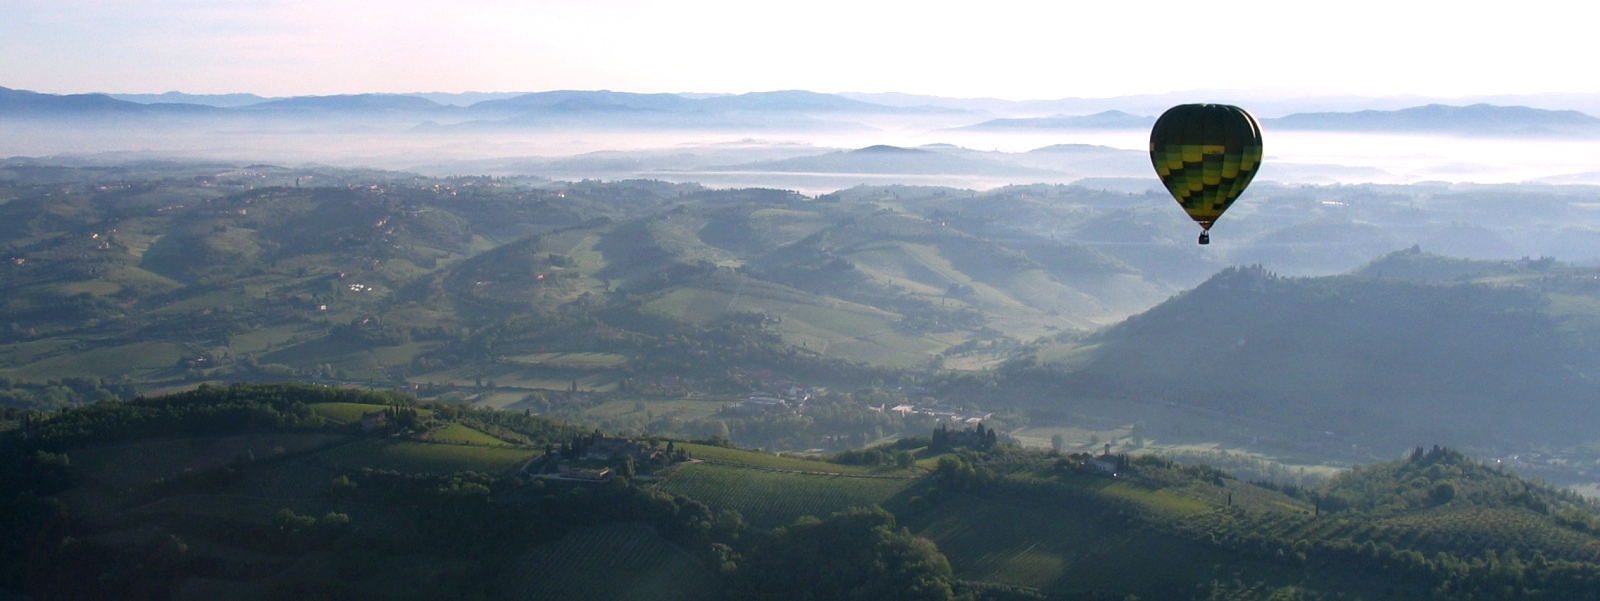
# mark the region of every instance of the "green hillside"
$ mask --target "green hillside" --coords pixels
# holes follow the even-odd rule
[[[1020,585],[1055,594],[1135,594],[1160,598],[1278,598],[1293,591],[1364,598],[1463,598],[1476,593],[1499,599],[1511,582],[1518,594],[1560,598],[1592,598],[1591,575],[1581,575],[1600,539],[1590,525],[1595,505],[1568,492],[1532,483],[1467,459],[1456,451],[1419,449],[1410,459],[1360,468],[1322,488],[1273,490],[1242,483],[1213,469],[1178,466],[1152,455],[1124,459],[1118,476],[1087,473],[1077,466],[1083,455],[1019,466],[1018,457],[990,456],[988,464],[1000,477],[982,488],[968,488],[905,518],[914,531],[937,542],[959,577]],[[1407,505],[1423,473],[1455,475],[1460,496]]]
[[[1249,484],[1212,467],[1180,465],[1154,455],[1091,456],[1022,449],[972,431],[944,429],[861,452],[807,459],[661,438],[632,441],[517,412],[420,402],[403,395],[300,385],[242,385],[27,415],[20,426],[0,433],[3,520],[0,589],[22,591],[36,598],[351,598],[771,598],[775,591],[829,598],[840,590],[915,590],[917,598],[952,600],[1151,598],[1267,600],[1288,598],[1595,599],[1600,570],[1600,509],[1574,493],[1529,481],[1446,448],[1416,449],[1403,460],[1359,467],[1314,488]],[[604,442],[634,444],[638,454],[603,458],[581,452]],[[603,467],[622,470],[606,480],[571,474]],[[900,468],[867,461],[901,453]]]
[[[734,510],[756,528],[772,528],[784,525],[804,516],[823,517],[852,508],[887,504],[914,485],[917,475],[913,472],[791,459],[759,453],[696,445],[683,445],[700,463],[681,467],[656,486],[660,491],[701,500],[715,510]]]
[[[726,370],[775,371],[791,381],[819,372],[855,387],[873,381],[832,366],[855,363],[872,369],[991,368],[1008,358],[1024,340],[1108,324],[1177,290],[1109,256],[1032,231],[975,231],[973,222],[945,214],[958,202],[992,211],[982,200],[945,189],[922,189],[920,199],[860,189],[846,202],[806,197],[781,190],[719,190],[649,181],[585,182],[547,186],[489,178],[438,178],[317,168],[251,169],[248,181],[216,176],[209,166],[166,165],[113,171],[67,168],[46,172],[16,165],[0,167],[9,176],[0,247],[8,259],[0,289],[0,376],[32,384],[71,376],[127,381],[140,390],[163,390],[205,382],[304,379],[346,384],[497,384],[489,390],[438,389],[505,407],[542,391],[622,391],[625,381],[678,376],[671,363],[652,358],[668,339],[708,344],[728,359],[691,376],[719,393],[737,389]],[[714,333],[734,326],[773,335],[763,353],[788,356],[788,364],[745,355]],[[597,354],[626,358],[611,364],[527,360],[538,356]],[[1040,198],[1019,206],[1011,218],[1053,209],[1060,198]]]
[[[1422,281],[1367,277],[1285,278],[1252,268],[1226,270],[1199,287],[1090,338],[1081,353],[1048,352],[1071,362],[1064,383],[1081,394],[1130,396],[1222,415],[1248,416],[1268,427],[1274,436],[1309,438],[1312,433],[1326,433],[1318,444],[1347,440],[1365,446],[1401,449],[1407,440],[1451,440],[1484,448],[1515,448],[1515,441],[1538,440],[1557,449],[1593,440],[1590,400],[1597,391],[1587,377],[1592,370],[1594,330],[1579,302],[1593,294],[1572,289],[1590,270],[1571,269],[1569,275],[1541,274],[1535,286],[1497,273],[1487,266],[1485,278]],[[1367,268],[1369,272],[1387,270],[1389,262]]]

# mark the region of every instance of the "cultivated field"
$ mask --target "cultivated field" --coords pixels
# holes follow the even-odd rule
[[[885,466],[867,466],[845,465],[731,448],[686,443],[681,445],[694,458],[716,463],[725,463],[766,469],[809,472],[821,472],[831,474],[868,474],[899,477],[914,477],[918,473]]]
[[[752,525],[759,528],[772,528],[786,524],[801,516],[823,517],[850,508],[883,504],[916,482],[910,478],[892,478],[834,475],[816,475],[707,463],[686,465],[658,486],[664,492],[684,495],[703,502],[715,510],[732,509],[737,511]]]
[[[435,441],[497,446],[511,446],[510,444],[491,435],[459,423],[452,422],[443,427],[429,433],[428,437]]]
[[[402,472],[444,474],[469,471],[492,475],[508,474],[535,455],[535,451],[511,448],[428,443],[408,441],[363,440],[318,454],[315,459],[336,466],[353,468],[368,467],[380,470],[393,470]]]

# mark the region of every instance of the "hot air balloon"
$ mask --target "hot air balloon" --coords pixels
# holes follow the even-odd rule
[[[1185,104],[1168,109],[1156,122],[1151,132],[1150,156],[1157,174],[1180,205],[1203,229],[1198,240],[1200,244],[1209,244],[1209,229],[1247,187],[1259,167],[1263,151],[1260,126],[1254,117],[1240,107],[1218,104]]]

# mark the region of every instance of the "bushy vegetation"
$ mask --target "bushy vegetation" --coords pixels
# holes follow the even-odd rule
[[[1226,554],[1236,573],[1252,574],[1238,586],[1218,585],[1217,594],[1269,595],[1293,585],[1304,594],[1348,592],[1353,574],[1381,575],[1399,598],[1508,598],[1595,599],[1600,568],[1593,550],[1600,542],[1585,524],[1589,519],[1558,516],[1595,516],[1595,507],[1574,494],[1531,483],[1469,459],[1453,449],[1418,449],[1406,460],[1363,467],[1314,489],[1288,488],[1289,496],[1241,483],[1226,474],[1204,466],[1184,466],[1150,455],[1121,460],[1117,478],[1091,473],[1077,457],[1061,456],[1051,463],[1016,455],[968,455],[998,473],[992,484],[958,490],[1013,507],[1045,507],[1127,525],[1127,529],[1151,529],[1160,535],[1140,543],[1174,548],[1192,545]],[[951,558],[956,566],[1005,550],[962,543]],[[963,461],[952,456],[941,459],[940,473],[961,474]],[[1283,567],[1292,566],[1303,575],[1287,580]],[[1431,475],[1451,488],[1419,480]]]
[[[112,399],[130,399],[138,395],[135,388],[130,381],[108,381],[98,378],[72,377],[42,382],[20,382],[7,378],[0,377],[0,405],[9,410],[19,409],[47,411]]]
[[[371,394],[316,386],[267,386],[237,385],[228,387],[204,387],[186,393],[125,401],[104,401],[91,405],[65,409],[33,422],[26,429],[9,434],[15,437],[26,435],[26,442],[34,447],[58,449],[78,445],[114,442],[138,438],[233,434],[283,428],[321,428],[327,423],[312,413],[308,404],[323,400],[330,402],[352,402],[358,399],[412,402],[398,395]]]
[[[1330,510],[1353,509],[1380,515],[1399,514],[1422,509],[1447,506],[1453,502],[1480,508],[1518,508],[1542,514],[1549,514],[1574,507],[1593,508],[1592,504],[1576,493],[1517,478],[1503,470],[1475,461],[1456,450],[1435,446],[1430,449],[1415,448],[1406,460],[1353,469],[1332,480],[1316,498]]]

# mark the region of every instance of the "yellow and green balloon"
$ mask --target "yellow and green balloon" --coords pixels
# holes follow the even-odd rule
[[[1153,166],[1166,187],[1190,217],[1203,228],[1199,241],[1202,245],[1209,243],[1209,228],[1233,203],[1250,183],[1260,165],[1263,149],[1260,125],[1254,117],[1240,107],[1218,104],[1185,104],[1168,109],[1156,122],[1151,132],[1150,153]]]

